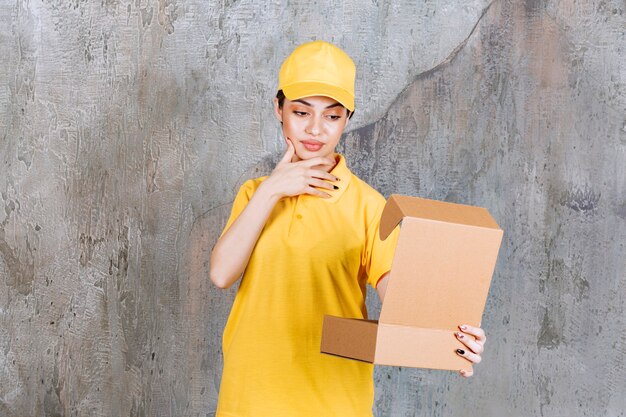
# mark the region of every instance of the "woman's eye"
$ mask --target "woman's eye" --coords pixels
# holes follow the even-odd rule
[[[306,112],[296,111],[294,111],[295,114],[299,116],[303,116],[307,114]]]
[[[337,120],[341,118],[341,116],[335,115],[330,115],[328,116],[332,119],[330,120]]]

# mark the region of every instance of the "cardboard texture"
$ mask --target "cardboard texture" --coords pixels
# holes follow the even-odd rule
[[[325,316],[322,335],[321,352],[377,364],[449,370],[472,369],[471,363],[455,353],[457,348],[467,349],[454,336],[459,324],[480,325],[503,233],[496,222],[484,208],[394,194],[389,197],[380,220],[380,237],[383,241],[397,226],[401,228],[379,321]]]

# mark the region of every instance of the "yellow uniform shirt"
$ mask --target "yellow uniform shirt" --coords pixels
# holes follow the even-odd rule
[[[344,156],[335,152],[336,165],[330,173],[340,178],[337,190],[325,190],[333,197],[325,199],[317,196],[303,195],[283,198],[276,204],[259,238],[246,268],[223,334],[224,365],[218,401],[217,417],[332,417],[372,416],[373,394],[373,365],[320,353],[322,323],[324,314],[354,318],[368,318],[365,304],[366,282],[375,287],[380,277],[390,269],[399,233],[397,228],[384,242],[379,239],[379,222],[386,200],[382,195],[349,171]],[[237,194],[223,234],[242,211],[259,185],[267,176],[245,181]]]

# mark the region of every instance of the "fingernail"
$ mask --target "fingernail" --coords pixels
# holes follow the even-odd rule
[[[333,185],[334,189],[339,189],[339,187],[335,185]]]
[[[461,349],[457,349],[456,352],[461,355],[464,355],[465,353],[465,351]]]
[[[467,326],[465,325],[461,325],[460,328],[462,330],[466,330],[467,328]]]
[[[461,333],[457,332],[456,334],[459,339],[463,339],[464,337],[465,336]]]

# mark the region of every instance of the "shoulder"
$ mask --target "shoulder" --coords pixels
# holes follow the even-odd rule
[[[355,201],[359,201],[368,223],[379,220],[386,202],[386,198],[377,190],[372,186],[357,176],[353,172],[350,187],[355,194]]]
[[[355,190],[367,205],[384,206],[386,202],[386,198],[376,189],[372,186],[357,176],[353,172],[352,177],[352,182],[354,186]]]

